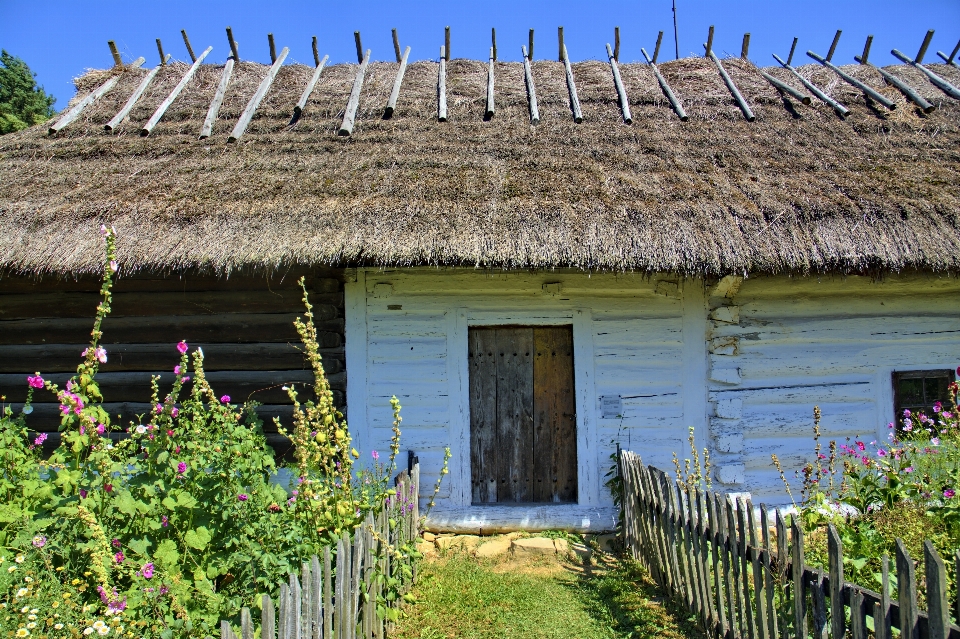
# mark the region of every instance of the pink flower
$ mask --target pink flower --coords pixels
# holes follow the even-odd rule
[[[175,454],[179,454],[181,449],[180,446],[176,446],[175,449]]]
[[[912,414],[910,410],[909,409],[905,409],[903,412],[903,416],[909,418],[911,415]]]
[[[97,423],[96,430],[99,435],[103,435],[105,431],[105,425],[101,423]]]
[[[375,450],[371,452],[371,454],[374,460],[378,460],[379,459],[379,455],[377,451]]]
[[[182,382],[184,383],[189,382],[191,378],[189,376],[185,376],[182,378]]]
[[[111,545],[115,548],[119,549],[121,547],[121,543],[119,539],[115,538],[111,540]]]
[[[154,564],[149,562],[145,563],[140,572],[143,577],[147,579],[151,579],[154,574]]]
[[[112,493],[113,488],[112,484],[105,484],[104,488],[106,492],[110,493],[111,491]]]
[[[122,564],[125,559],[125,554],[121,551],[116,553],[114,557],[117,564]]]
[[[99,231],[101,235],[105,237],[109,235],[110,233],[109,229],[103,224],[101,224],[100,229]]]
[[[84,435],[85,433],[85,427],[84,425],[80,425],[79,430],[80,435]]]
[[[181,367],[182,366],[178,365],[174,367],[173,372],[177,375],[179,375],[181,372]]]
[[[180,410],[176,407],[173,407],[171,411],[171,416],[174,418],[178,417],[179,411]]]
[[[184,474],[187,468],[185,462],[179,462],[177,466],[177,472],[180,474]]]
[[[96,358],[102,363],[107,363],[107,355],[106,350],[102,347],[98,346],[94,353]]]
[[[158,414],[162,413],[163,411],[163,407],[162,405],[158,403],[155,408],[155,412]]]
[[[914,470],[915,469],[911,466],[910,466],[906,468],[905,467],[904,472],[908,473],[912,473]]]
[[[34,443],[35,446],[39,446],[43,444],[43,442],[47,439],[48,435],[45,433],[41,433],[35,438]]]
[[[169,523],[168,518],[165,514],[162,518],[161,525],[163,527],[168,527]]]
[[[30,387],[39,389],[44,387],[44,381],[39,372],[34,376],[28,376],[27,380]]]
[[[931,437],[931,442],[934,446],[938,446],[940,445],[940,441],[939,438],[935,437],[933,437],[932,439]]]
[[[87,491],[84,489],[80,489],[79,492],[80,497],[82,498],[86,498],[87,496]]]
[[[111,260],[109,263],[109,268],[110,268],[112,272],[116,273],[118,270],[118,264],[115,260]]]
[[[174,431],[172,430],[168,430],[167,432],[167,436],[169,437],[173,437],[174,435]]]
[[[231,397],[227,395],[223,395],[220,399],[220,402],[225,404],[230,402]]]
[[[936,413],[940,413],[942,410],[942,402],[938,401],[934,403],[933,408],[933,412]]]
[[[887,453],[884,449],[880,448],[877,452],[878,456],[883,457],[887,455]]]
[[[182,354],[186,353],[188,349],[188,344],[184,341],[180,341],[177,345],[177,350]]]
[[[248,495],[242,493],[237,496],[238,501],[244,502],[248,500]]]
[[[32,541],[32,545],[37,548],[42,548],[46,544],[47,540],[46,536],[40,535],[36,535]]]
[[[857,441],[856,443],[857,447],[860,451],[864,451],[865,450],[865,446],[863,442],[861,441]]]
[[[955,491],[952,489],[948,489],[943,492],[943,496],[948,499],[953,498],[955,495]]]

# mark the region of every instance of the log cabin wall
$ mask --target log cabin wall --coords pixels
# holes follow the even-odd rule
[[[292,407],[282,385],[288,383],[304,384],[299,398],[309,397],[312,379],[293,321],[304,312],[298,280],[304,275],[314,312],[323,361],[338,406],[345,408],[343,270],[326,268],[278,270],[270,274],[235,273],[226,278],[192,272],[122,276],[115,281],[112,311],[103,322],[103,343],[109,357],[97,376],[112,423],[124,427],[137,416],[150,412],[150,375],[160,375],[161,397],[173,383],[173,367],[180,361],[176,343],[186,339],[191,349],[203,347],[207,378],[218,395],[229,395],[235,404],[254,399],[262,404],[258,409],[270,442],[281,455],[288,451],[285,438],[275,433],[272,417],[278,415],[286,428],[291,426]],[[0,391],[18,412],[27,392],[26,376],[37,372],[62,386],[75,370],[89,338],[99,297],[100,279],[93,277],[71,279],[8,277],[0,278]],[[38,389],[34,396],[34,410],[26,421],[31,430],[56,433],[59,423],[58,403],[48,391]],[[59,439],[51,435],[47,445],[54,445]]]

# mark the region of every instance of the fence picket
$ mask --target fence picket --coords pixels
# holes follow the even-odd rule
[[[881,583],[882,585],[880,607],[879,611],[880,615],[879,620],[875,617],[875,633],[876,639],[891,639],[892,635],[891,627],[890,602],[889,561],[889,556],[885,553],[882,558],[881,575],[882,576]]]
[[[919,639],[918,613],[916,599],[915,568],[912,560],[902,540],[897,538],[896,545],[896,560],[898,597],[900,624],[900,639]]]
[[[313,615],[311,597],[313,590],[313,577],[310,564],[307,560],[301,563],[300,600],[300,635],[302,639],[312,639],[312,621]]]
[[[289,616],[288,635],[289,639],[303,639],[301,632],[301,592],[300,583],[296,576],[292,572],[289,576],[290,584],[289,594],[290,600],[289,608],[290,612]]]
[[[254,639],[254,635],[253,624],[249,608],[247,607],[241,607],[241,639]]]
[[[792,595],[794,606],[794,636],[798,639],[806,639],[807,615],[807,610],[805,598],[805,590],[803,580],[804,566],[803,533],[795,517],[791,524],[792,550],[792,570],[793,590]]]
[[[831,523],[828,527],[828,553],[831,631],[833,637],[842,638],[846,633],[845,622],[846,617],[843,598],[844,573],[843,566],[842,543],[835,526]]]
[[[818,569],[816,572],[816,577],[809,582],[811,596],[812,610],[813,634],[813,639],[828,639],[829,635],[827,624],[826,598],[824,590],[824,576],[822,571]]]
[[[278,600],[279,612],[279,618],[278,639],[290,639],[288,633],[289,598],[288,587],[284,582],[280,586],[280,595]]]
[[[685,515],[688,525],[688,534],[689,543],[688,552],[694,576],[695,588],[694,592],[698,603],[697,609],[703,628],[710,628],[710,618],[705,586],[705,578],[700,550],[700,544],[699,519],[696,513],[696,496],[692,486],[687,486],[685,490],[685,502],[686,506]]]
[[[736,618],[739,631],[741,637],[749,636],[749,625],[745,622],[751,618],[746,608],[741,587],[741,562],[739,550],[739,542],[737,536],[736,516],[734,510],[735,506],[729,494],[725,499],[726,518],[728,542],[728,550],[732,567],[733,578],[732,582],[733,598],[731,604],[736,606],[737,612]]]
[[[767,608],[765,594],[764,567],[761,558],[761,552],[757,536],[754,518],[754,507],[750,499],[745,501],[747,521],[749,528],[749,544],[753,551],[753,560],[752,565],[754,589],[754,595],[756,610],[756,621],[757,635],[762,639],[771,639],[767,621]]]
[[[927,539],[924,543],[924,555],[926,586],[926,593],[928,609],[928,639],[947,639],[950,630],[949,609],[947,594],[946,568],[944,563],[931,542]]]
[[[275,610],[273,602],[269,595],[263,594],[261,604],[261,639],[276,639],[276,631]]]
[[[763,567],[766,601],[768,634],[770,639],[780,639],[775,602],[774,579],[771,552],[770,533],[770,523],[766,504],[761,504],[760,508],[761,520],[761,530],[763,546]]]
[[[703,592],[703,599],[706,611],[706,619],[705,628],[716,631],[719,623],[712,587],[712,578],[710,566],[709,541],[702,495],[700,487],[694,489],[697,524],[695,540],[698,548],[698,561],[701,573],[701,581]]]
[[[717,513],[717,504],[720,496],[709,490],[705,496],[712,539],[713,574],[717,605],[716,609],[719,617],[719,635],[725,637],[731,634],[731,628],[726,614],[727,604],[724,591],[721,567],[722,563],[721,556],[725,556],[721,534],[720,519]]]
[[[671,486],[670,494],[671,508],[671,516],[675,522],[675,526],[681,539],[678,545],[678,551],[682,576],[684,583],[683,592],[688,608],[698,611],[700,601],[696,595],[694,573],[691,558],[691,543],[689,533],[689,523],[685,513],[684,502],[682,488],[679,482],[674,482]]]
[[[864,599],[862,590],[856,589],[852,589],[850,595],[851,599],[850,608],[850,628],[852,639],[867,639],[864,610],[863,609]]]
[[[323,609],[322,590],[322,586],[323,572],[318,557],[315,553],[311,558],[312,587],[310,596],[311,600],[311,630],[310,639],[322,639],[322,613]]]
[[[332,599],[332,565],[330,548],[328,545],[324,550],[323,579],[323,630],[322,635],[323,639],[333,639],[333,622]]]
[[[741,565],[741,573],[740,578],[743,597],[743,613],[747,622],[747,629],[750,639],[758,639],[758,632],[755,614],[752,603],[749,574],[751,569],[747,550],[748,544],[745,513],[746,509],[745,501],[738,497],[736,506],[737,510],[737,527],[739,542],[738,549]]]

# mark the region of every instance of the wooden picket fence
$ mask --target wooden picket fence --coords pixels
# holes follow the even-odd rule
[[[960,596],[955,595],[953,611],[949,603],[945,564],[929,541],[924,546],[927,611],[918,609],[914,563],[899,539],[896,551],[897,597],[891,601],[887,556],[883,557],[883,587],[880,593],[844,580],[842,545],[835,527],[828,528],[828,572],[804,564],[803,531],[795,520],[788,529],[779,510],[773,513],[763,504],[759,510],[759,536],[752,501],[684,485],[657,468],[644,466],[638,454],[621,450],[618,467],[623,484],[623,538],[626,551],[644,565],[662,588],[689,608],[709,634],[725,639],[834,638],[875,639],[960,639]],[[960,584],[960,551],[953,560]]]
[[[408,572],[413,576],[415,569],[409,559],[392,556],[387,550],[388,544],[395,548],[419,536],[419,463],[413,463],[410,469],[399,474],[396,481],[397,496],[379,514],[369,513],[363,524],[353,531],[353,536],[345,532],[334,548],[324,547],[322,559],[315,555],[303,562],[300,576],[289,574],[289,583],[281,584],[277,603],[264,594],[261,609],[261,639],[384,639],[390,623],[377,614],[378,600],[383,593],[383,579],[389,577],[401,580],[404,593],[412,585],[412,579],[404,576]],[[241,639],[254,639],[255,631],[249,608],[242,608],[240,622]],[[237,639],[235,632],[228,621],[221,621],[221,639]],[[399,605],[399,599],[385,603],[389,608]],[[394,527],[389,526],[392,518],[396,523]]]

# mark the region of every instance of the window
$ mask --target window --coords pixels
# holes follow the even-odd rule
[[[932,416],[933,404],[938,401],[946,404],[949,396],[948,388],[950,383],[954,381],[954,371],[949,369],[939,370],[906,371],[893,373],[895,415],[898,432],[902,427],[902,419],[903,411],[922,412]]]

